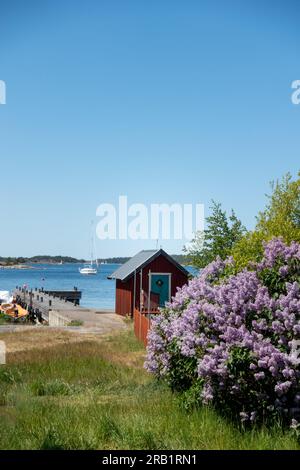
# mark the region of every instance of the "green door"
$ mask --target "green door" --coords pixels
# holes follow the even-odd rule
[[[151,292],[156,293],[154,294],[159,294],[159,305],[160,307],[164,307],[166,302],[170,301],[170,276],[167,274],[151,274]]]

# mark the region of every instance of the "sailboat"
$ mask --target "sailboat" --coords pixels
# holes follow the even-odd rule
[[[98,272],[97,267],[94,267],[92,262],[89,264],[87,264],[83,267],[79,269],[80,274],[85,275],[96,275]]]
[[[96,275],[98,272],[98,261],[96,258],[95,263],[95,267],[94,265],[94,261],[93,257],[94,257],[93,253],[94,243],[94,237],[92,237],[92,244],[91,259],[90,263],[86,264],[81,268],[79,268],[79,270],[80,274],[85,275]]]

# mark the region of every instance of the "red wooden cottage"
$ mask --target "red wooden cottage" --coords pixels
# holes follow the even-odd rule
[[[144,314],[158,313],[159,307],[163,307],[176,293],[177,287],[181,287],[187,282],[189,274],[187,270],[177,262],[163,250],[143,250],[137,254],[108,277],[116,280],[116,299],[115,310],[118,315],[132,315],[137,311]]]

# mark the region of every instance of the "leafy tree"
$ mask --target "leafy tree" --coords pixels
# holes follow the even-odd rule
[[[197,232],[189,247],[188,245],[184,250],[194,266],[198,268],[203,268],[218,256],[222,259],[225,259],[231,252],[236,242],[242,238],[246,231],[240,220],[237,217],[233,209],[229,217],[227,217],[226,211],[223,211],[220,203],[212,201],[211,211],[211,215],[206,218],[206,224],[207,228],[202,232]]]
[[[254,231],[246,233],[233,248],[232,253],[235,259],[238,270],[248,265],[249,261],[257,261],[262,258],[263,250],[263,242],[268,241],[274,237],[282,237],[284,241],[288,244],[293,241],[300,242],[300,171],[297,179],[293,181],[292,177],[289,173],[283,177],[281,181],[272,182],[271,187],[272,193],[268,196],[268,202],[264,211],[260,212],[257,218],[257,223]]]

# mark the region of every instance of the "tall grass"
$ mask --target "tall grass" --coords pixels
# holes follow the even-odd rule
[[[55,349],[29,351],[21,354],[8,355],[8,364],[0,367],[0,448],[5,449],[295,449],[299,448],[297,441],[289,432],[284,432],[279,428],[268,429],[263,428],[242,432],[216,414],[213,410],[203,408],[188,413],[179,405],[177,397],[161,384],[154,382],[142,368],[144,351],[131,332],[124,332],[98,342],[89,342],[60,346]]]

